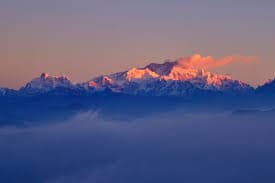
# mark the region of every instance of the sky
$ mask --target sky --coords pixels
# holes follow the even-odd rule
[[[217,59],[232,56],[255,57],[258,61],[254,63],[235,62],[212,70],[218,73],[231,74],[233,78],[242,80],[255,86],[269,79],[274,78],[275,64],[275,22],[275,1],[269,0],[233,0],[229,1],[221,0],[94,0],[0,0],[0,86],[5,87],[18,88],[44,71],[54,75],[66,75],[75,82],[81,82],[86,81],[98,75],[121,71],[134,67],[141,67],[152,62],[160,63],[167,59],[174,59],[195,54],[200,54],[204,56],[211,56]]]

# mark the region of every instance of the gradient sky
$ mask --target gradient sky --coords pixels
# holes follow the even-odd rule
[[[214,70],[219,73],[230,73],[235,79],[240,79],[255,85],[275,76],[275,0],[269,0],[182,0],[67,0],[0,0],[0,86],[17,88],[38,75],[42,72],[47,72],[53,75],[59,75],[63,74],[69,76],[74,82],[85,81],[97,75],[124,70],[133,67],[140,67],[151,62],[161,62],[166,59],[175,59],[182,56],[189,56],[195,53],[199,53],[204,56],[210,55],[218,59],[224,56],[232,55],[255,56],[259,62],[252,64],[236,63]]]

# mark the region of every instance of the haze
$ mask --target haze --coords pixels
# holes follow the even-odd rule
[[[275,129],[274,120],[274,113],[267,116],[250,114],[243,116],[233,116],[228,110],[222,113],[208,112],[187,112],[181,109],[171,112],[161,113],[130,122],[122,121],[101,120],[94,112],[81,113],[69,120],[62,123],[52,124],[45,122],[43,126],[26,128],[0,128],[1,137],[0,144],[3,148],[0,152],[0,177],[1,182],[43,182],[47,183],[78,182],[82,183],[91,182],[110,182],[114,183],[133,182],[188,182],[192,183],[205,182],[234,182],[238,183],[251,182],[274,182],[274,168],[275,158],[274,133]]]

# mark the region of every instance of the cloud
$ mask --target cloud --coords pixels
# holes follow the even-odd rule
[[[275,134],[274,116],[269,118],[250,116],[245,116],[245,120],[240,117],[234,117],[229,113],[214,113],[192,112],[186,113],[184,109],[179,109],[171,112],[158,114],[131,122],[119,121],[107,121],[98,118],[94,112],[82,113],[71,119],[61,124],[20,129],[12,128],[0,128],[0,182],[27,182],[66,183],[71,182],[88,183],[138,183],[142,182],[146,183],[187,182],[192,183],[199,182],[224,183],[265,182],[274,182],[275,178],[272,169],[275,162],[274,154],[275,150],[274,142]]]
[[[251,56],[226,56],[222,58],[217,60],[211,56],[206,56],[204,57],[198,54],[196,54],[190,57],[184,57],[179,59],[178,62],[179,65],[185,68],[196,69],[204,69],[221,67],[223,66],[237,62],[242,63],[247,63],[247,64],[256,62],[257,60],[255,57]]]

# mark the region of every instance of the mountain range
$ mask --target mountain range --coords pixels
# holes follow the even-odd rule
[[[107,91],[111,92],[131,95],[152,96],[169,96],[184,97],[196,95],[203,93],[221,94],[240,95],[255,93],[272,94],[275,92],[275,80],[271,80],[261,86],[254,88],[248,84],[239,80],[236,80],[227,75],[220,75],[201,69],[191,68],[179,60],[174,61],[167,61],[161,64],[152,63],[142,68],[133,68],[126,71],[96,77],[86,82],[74,84],[67,77],[63,76],[58,77],[52,76],[46,73],[42,73],[41,76],[34,79],[18,90],[14,90],[6,88],[0,88],[0,96],[12,96],[16,95],[25,96],[30,96],[50,93],[58,95],[63,95],[67,94],[74,95],[84,95]]]
[[[260,86],[255,88],[244,82],[233,79],[227,75],[220,75],[206,71],[205,69],[193,67],[179,59],[175,61],[166,61],[162,64],[152,63],[142,68],[134,68],[121,72],[96,77],[88,81],[81,83],[74,83],[64,76],[58,77],[43,73],[38,77],[32,80],[18,90],[4,88],[0,88],[0,125],[25,125],[31,123],[38,123],[42,121],[53,121],[61,119],[66,119],[81,112],[96,111],[99,116],[106,117],[113,119],[133,119],[154,113],[163,111],[176,110],[180,107],[186,111],[195,110],[207,111],[209,110],[238,111],[233,114],[240,114],[257,111],[262,112],[258,109],[275,109],[275,80],[271,80]]]

